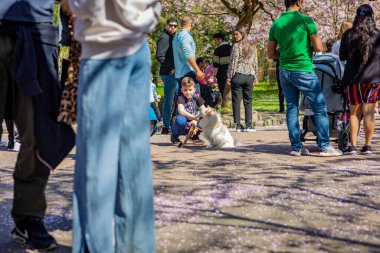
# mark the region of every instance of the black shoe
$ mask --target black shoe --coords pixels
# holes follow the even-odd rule
[[[343,154],[348,155],[356,155],[357,153],[356,147],[352,145],[348,147],[347,150],[344,151]]]
[[[169,134],[171,133],[170,128],[163,127],[161,133],[162,134],[164,135]]]
[[[179,135],[175,134],[171,134],[171,143],[173,144],[177,144],[181,142],[179,138]]]
[[[366,145],[364,146],[363,146],[361,150],[360,149],[361,154],[366,155],[372,154],[371,146],[367,145]]]
[[[196,136],[190,137],[190,141],[194,143],[194,144],[203,145],[204,143],[204,141],[200,139],[198,135],[194,135]]]
[[[247,124],[245,129],[243,130],[246,132],[255,132],[256,130],[251,124]]]
[[[48,233],[41,218],[31,216],[20,222],[17,222],[16,226],[11,233],[14,241],[19,243],[26,244],[35,249],[42,250],[52,250],[57,247],[57,243],[55,239]]]
[[[13,150],[15,145],[15,142],[10,140],[11,141],[9,141],[7,146],[8,150]]]
[[[244,132],[244,128],[245,129],[241,124],[237,124],[236,127],[236,131],[239,132]]]

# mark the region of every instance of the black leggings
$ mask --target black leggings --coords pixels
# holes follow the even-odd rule
[[[252,124],[252,95],[254,76],[252,75],[248,75],[236,73],[233,77],[231,81],[232,103],[233,111],[234,123],[240,124],[240,106],[242,94],[243,92],[243,102],[245,110],[245,124]]]

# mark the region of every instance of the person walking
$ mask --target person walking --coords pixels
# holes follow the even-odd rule
[[[195,55],[196,51],[196,45],[191,32],[194,26],[194,21],[188,16],[184,16],[180,22],[181,29],[179,33],[175,37],[173,40],[173,50],[175,70],[175,78],[177,79],[178,85],[182,83],[183,78],[188,77],[192,78],[194,81],[196,90],[199,95],[201,94],[200,87],[198,80],[202,80],[204,78],[204,74],[197,64]]]
[[[372,8],[369,4],[365,4],[358,7],[352,28],[347,30],[343,35],[340,48],[339,56],[342,61],[347,61],[342,82],[346,87],[347,95],[350,106],[350,140],[351,144],[345,153],[350,154],[357,154],[356,148],[358,132],[359,132],[361,119],[363,118],[364,122],[365,141],[364,145],[360,150],[360,154],[372,154],[371,144],[375,127],[375,119],[374,112],[378,100],[380,84],[380,32],[376,25],[374,18],[374,13]]]
[[[161,134],[170,134],[171,130],[170,129],[171,120],[173,105],[175,95],[178,91],[178,84],[175,78],[175,70],[174,65],[173,52],[172,41],[177,31],[178,24],[176,18],[169,18],[166,22],[165,30],[159,37],[157,41],[156,59],[160,64],[160,77],[164,84],[164,94],[163,111],[162,115],[163,119],[163,126]]]
[[[161,4],[156,0],[130,0],[126,1],[112,0],[65,0],[64,6],[69,7],[75,16],[75,37],[82,45],[81,65],[78,86],[77,148],[73,202],[73,236],[72,253],[99,253],[128,252],[155,253],[155,232],[153,198],[152,165],[150,150],[149,111],[149,100],[151,69],[150,52],[146,34],[154,30],[160,19]]]
[[[27,244],[29,247],[40,250],[47,250],[54,249],[57,245],[56,241],[47,231],[44,224],[44,218],[47,206],[45,192],[50,172],[64,159],[75,144],[75,136],[71,126],[57,123],[61,90],[58,79],[57,61],[58,49],[58,29],[53,23],[54,1],[40,0],[2,0],[0,6],[0,119],[13,119],[21,137],[21,145],[13,175],[14,181],[14,194],[11,214],[16,226],[11,234],[14,241]]]
[[[234,37],[235,43],[232,48],[231,57],[231,61],[228,68],[226,84],[231,86],[234,123],[236,124],[236,130],[240,132],[246,131],[251,132],[256,131],[252,124],[252,98],[253,86],[258,80],[258,70],[257,51],[256,46],[251,44],[248,40],[246,29],[242,27],[237,27],[234,32]],[[242,94],[243,92],[243,102],[245,110],[245,120],[246,126],[244,127],[240,122],[240,107]]]
[[[227,74],[228,68],[230,62],[230,58],[232,46],[228,43],[225,40],[225,35],[222,33],[217,33],[213,35],[214,42],[217,47],[215,48],[213,56],[214,76],[217,81],[220,93],[223,98],[224,94],[224,90],[227,78]]]
[[[320,149],[320,156],[335,156],[342,155],[342,152],[330,146],[329,123],[325,101],[318,78],[313,69],[313,64],[312,59],[313,51],[318,52],[323,51],[323,46],[315,24],[313,19],[300,13],[302,6],[302,0],[284,0],[286,12],[282,13],[281,17],[272,24],[269,34],[269,40],[267,50],[267,54],[269,59],[279,58],[280,66],[279,77],[280,75],[280,83],[283,89],[286,101],[286,117],[290,140],[292,149],[290,155],[297,156],[309,154],[309,150],[303,147],[301,140],[301,132],[299,122],[299,92],[303,93],[310,103],[314,113],[317,130],[317,142]],[[281,53],[279,57],[276,49],[278,44]]]

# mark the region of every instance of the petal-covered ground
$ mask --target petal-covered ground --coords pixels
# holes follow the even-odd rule
[[[255,133],[233,133],[233,136],[246,145],[232,149],[211,149],[190,144],[181,149],[169,144],[169,136],[159,135],[152,137],[152,151],[154,170],[156,225],[157,229],[157,251],[170,253],[185,252],[320,252],[380,252],[380,128],[376,129],[373,148],[374,154],[367,156],[358,155],[333,158],[320,158],[314,142],[305,143],[311,150],[311,156],[294,157],[288,156],[289,144],[287,134],[284,128],[262,128]],[[71,209],[72,180],[75,156],[73,152],[51,176],[47,192],[49,205],[46,217],[47,228],[57,237],[61,247],[53,252],[70,252],[72,210]],[[26,252],[18,245],[12,244],[9,233],[13,225],[10,213],[12,198],[12,168],[17,154],[0,150],[0,252]],[[361,132],[359,145],[363,143],[363,137]]]

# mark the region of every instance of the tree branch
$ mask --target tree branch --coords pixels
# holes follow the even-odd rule
[[[264,8],[264,4],[260,1],[258,4],[260,5],[260,9],[264,11],[263,12],[270,16],[271,19],[274,23],[275,19],[275,18],[272,13],[271,13]]]
[[[233,14],[238,15],[239,15],[239,10],[236,8],[232,7],[231,3],[226,0],[221,0],[221,1],[225,6],[228,10],[230,10]]]

